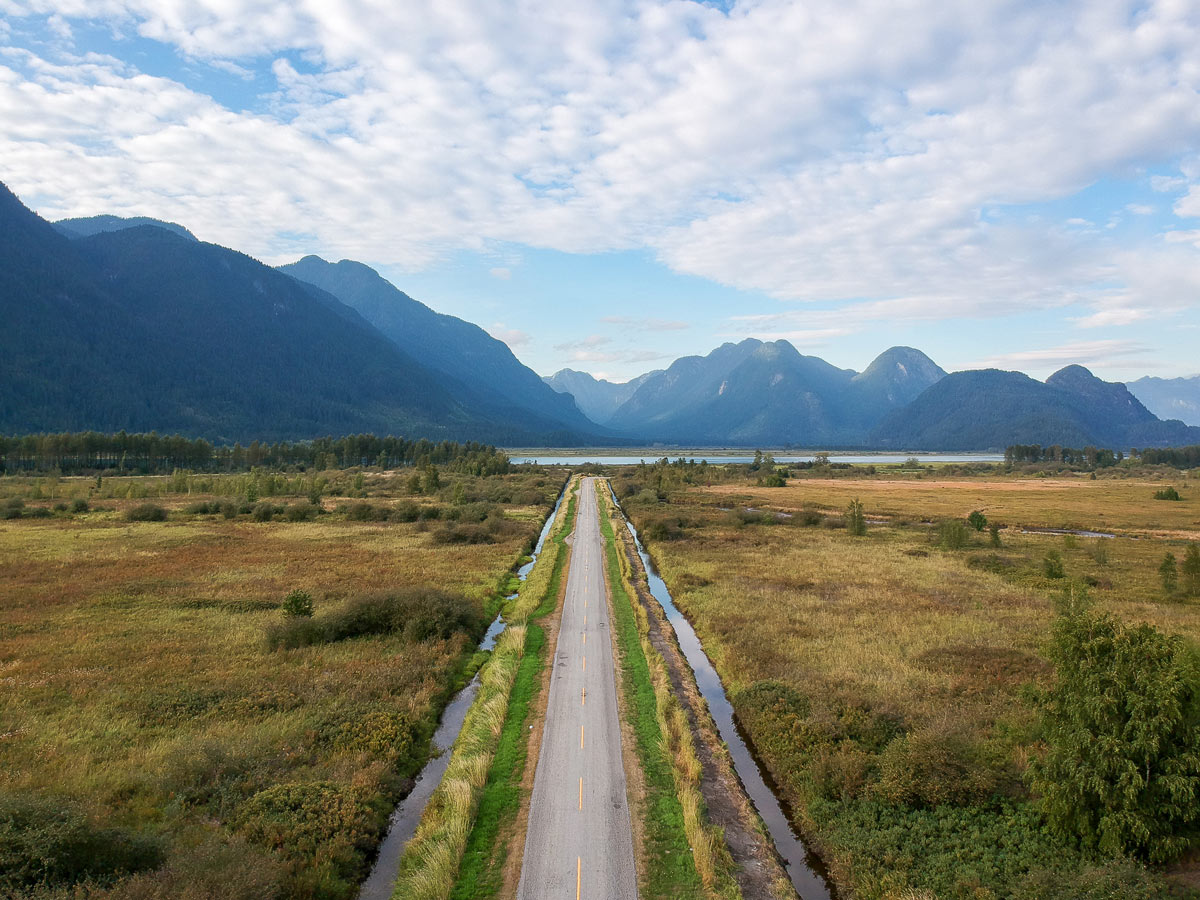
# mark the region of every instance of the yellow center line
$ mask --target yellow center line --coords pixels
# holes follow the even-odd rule
[[[581,724],[581,733],[580,746],[582,750],[584,746],[584,725]]]
[[[580,900],[581,892],[581,857],[577,857],[577,900]]]
[[[578,806],[579,810],[582,810],[582,776],[579,779],[579,804]]]
[[[586,656],[582,656],[582,665],[583,671],[586,671]]]
[[[582,635],[583,643],[586,644],[586,632],[583,632]]]
[[[581,701],[581,706],[586,705],[586,687],[582,688]]]

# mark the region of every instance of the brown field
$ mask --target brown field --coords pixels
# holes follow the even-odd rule
[[[440,493],[405,499],[450,513],[456,484],[491,511],[489,543],[438,543],[441,521],[352,521],[344,510],[300,522],[191,514],[187,506],[218,495],[164,493],[164,479],[112,479],[104,493],[153,497],[170,512],[166,522],[127,522],[123,513],[141,499],[92,500],[102,511],[0,521],[0,796],[41,798],[83,816],[94,830],[115,827],[157,842],[160,867],[108,889],[99,875],[93,896],[349,897],[391,805],[422,761],[437,714],[472,657],[475,636],[461,632],[417,642],[395,632],[273,652],[266,648],[267,627],[282,620],[279,605],[290,589],[302,588],[313,596],[318,620],[354,599],[395,590],[434,588],[465,597],[480,619],[495,610],[509,570],[533,539],[561,483],[555,476],[513,475],[481,479],[446,475]],[[25,492],[27,512],[61,497],[98,495],[89,479],[66,479],[52,486],[7,478],[0,487],[4,497]],[[402,478],[368,475],[360,490],[344,475],[346,497],[325,498],[324,507],[363,502],[387,509],[403,497]],[[296,786],[292,798],[263,793],[278,785]],[[304,495],[268,498],[278,504],[300,502]]]
[[[1130,622],[1151,622],[1166,631],[1200,639],[1200,598],[1165,597],[1156,571],[1166,549],[1182,559],[1187,539],[1200,540],[1200,495],[1194,479],[1174,478],[1185,502],[1152,500],[1162,481],[1112,478],[847,477],[795,479],[781,489],[741,483],[672,487],[668,502],[656,502],[631,470],[621,490],[624,504],[648,543],[677,603],[692,619],[724,681],[741,720],[802,824],[822,849],[842,887],[863,898],[889,898],[909,889],[931,890],[936,897],[1009,897],[1030,870],[1085,868],[1092,862],[1047,841],[1021,779],[1039,740],[1029,688],[1046,684],[1051,671],[1042,650],[1055,614],[1054,601],[1068,584],[1086,588],[1096,605]],[[938,548],[935,523],[979,509],[1003,526],[1000,548],[989,547],[989,533],[970,531],[970,546],[954,551]],[[870,523],[866,537],[852,537],[840,521],[853,498],[861,498]],[[1117,533],[1113,540],[1025,532],[1021,529],[1051,527]],[[1061,554],[1067,578],[1047,578],[1042,565],[1048,550]],[[947,834],[974,835],[962,845],[947,841]],[[1000,857],[980,847],[1005,842]],[[988,832],[1007,816],[1016,816],[1000,832]]]

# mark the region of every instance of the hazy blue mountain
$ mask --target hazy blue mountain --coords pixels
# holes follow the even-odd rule
[[[1159,421],[1123,385],[1101,381],[1081,366],[1068,366],[1041,383],[1021,373],[988,369],[952,373],[934,384],[908,405],[890,414],[875,430],[870,441],[877,446],[917,450],[967,450],[1000,449],[1016,443],[1082,447],[1092,445],[1114,449],[1200,442],[1200,428],[1191,428],[1178,421]]]
[[[189,230],[178,224],[147,217],[121,217],[110,215],[96,215],[98,216],[62,219],[52,223],[54,228],[66,236],[73,239],[91,236],[100,233],[115,231],[146,225],[162,228],[193,241],[197,240]]]
[[[472,323],[437,312],[408,296],[366,265],[348,259],[334,264],[315,256],[307,256],[297,262],[280,267],[280,271],[323,289],[348,305],[414,359],[461,382],[485,406],[508,409],[514,417],[535,416],[544,426],[564,432],[556,442],[574,444],[582,438],[569,436],[570,431],[589,432],[592,442],[611,442],[612,435],[596,434],[598,427],[581,412],[572,397],[558,393],[515,357],[509,347]]]
[[[684,357],[664,371],[647,378],[608,423],[615,429],[662,442],[741,445],[770,444],[861,446],[881,418],[945,375],[926,355],[910,348],[893,348],[885,352],[862,374],[836,367],[817,357],[802,355],[787,341],[766,342],[749,339],[721,346],[705,357]]]
[[[622,404],[648,379],[662,371],[657,369],[622,383],[599,379],[586,372],[565,368],[549,376],[543,376],[543,381],[559,393],[571,394],[580,409],[590,420],[599,424],[606,424]]]
[[[0,314],[6,324],[0,335],[0,429],[7,433],[70,430],[157,430],[227,440],[302,438],[364,431],[513,443],[552,441],[559,436],[479,404],[460,385],[412,359],[336,299],[233,250],[190,240],[157,226],[140,226],[69,240],[25,207],[0,185]]]
[[[1167,379],[1148,376],[1139,379],[1126,385],[1133,394],[1152,412],[1161,419],[1178,419],[1191,426],[1200,426],[1200,375],[1196,376]]]

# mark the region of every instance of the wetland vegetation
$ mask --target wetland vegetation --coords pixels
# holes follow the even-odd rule
[[[691,618],[730,693],[738,718],[804,831],[852,897],[885,898],[1083,898],[1185,895],[1197,886],[1194,839],[1200,770],[1194,752],[1200,600],[1182,586],[1164,592],[1160,569],[1165,551],[1182,559],[1200,539],[1195,473],[1134,458],[1099,467],[1061,463],[1021,465],[777,467],[766,457],[757,470],[674,462],[623,468],[613,478],[622,504],[642,534],[677,603]],[[1163,700],[1158,721],[1139,723],[1135,709],[1114,715],[1133,727],[1107,738],[1109,750],[1138,745],[1132,755],[1157,777],[1123,781],[1134,801],[1123,804],[1098,792],[1050,790],[1047,772],[1066,785],[1070,743],[1104,731],[1077,713],[1088,692],[1118,703],[1153,694]],[[1093,681],[1075,685],[1055,672],[1072,653],[1092,668]],[[1156,504],[1152,494],[1170,485],[1183,500]],[[1116,762],[1099,779],[1123,777]]]
[[[346,898],[354,895],[394,805],[424,761],[441,706],[478,666],[475,643],[516,582],[511,571],[531,545],[565,478],[538,470],[489,472],[493,451],[474,448],[404,467],[286,468],[144,475],[43,473],[0,477],[0,818],[0,895],[33,898]],[[283,601],[299,589],[312,605],[292,599],[285,617]]]

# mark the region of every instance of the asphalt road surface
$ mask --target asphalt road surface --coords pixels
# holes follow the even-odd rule
[[[595,478],[582,481],[563,611],[554,659],[544,731],[535,777],[518,897],[522,900],[634,900],[637,896],[635,864],[622,755],[608,609],[603,573],[604,550],[599,525]]]

